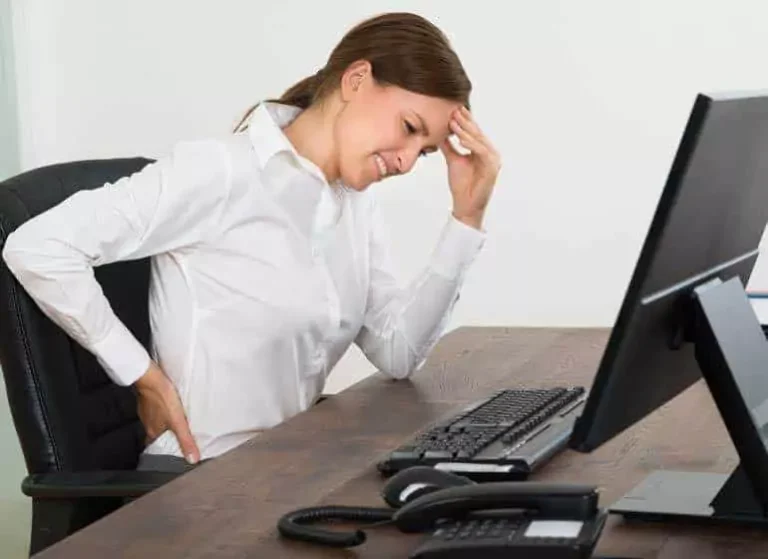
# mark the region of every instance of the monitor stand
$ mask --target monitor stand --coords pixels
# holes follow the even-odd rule
[[[745,525],[768,526],[768,518],[754,495],[749,481],[740,465],[729,475],[712,473],[671,471],[657,471],[652,473],[622,498],[608,508],[610,512],[632,520],[656,521],[711,522]]]
[[[733,278],[723,283],[718,280],[698,287],[683,314],[685,319],[681,324],[685,341],[693,342],[696,360],[739,455],[740,463],[730,475],[698,472],[658,471],[652,473],[616,503],[609,507],[609,511],[629,519],[669,522],[673,521],[768,526],[768,455],[761,433],[768,431],[768,342],[740,280]]]

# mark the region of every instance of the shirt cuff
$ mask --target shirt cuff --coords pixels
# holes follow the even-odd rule
[[[460,276],[472,263],[484,244],[486,236],[485,232],[470,226],[458,220],[452,214],[442,231],[431,261],[431,267],[439,274],[452,279]]]
[[[147,351],[120,320],[115,319],[113,326],[106,337],[94,345],[93,352],[101,366],[105,369],[108,376],[117,384],[123,386],[129,386],[137,380],[148,370],[151,360]]]

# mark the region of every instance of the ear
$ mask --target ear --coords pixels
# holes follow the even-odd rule
[[[348,101],[355,97],[359,92],[372,78],[372,68],[370,62],[366,60],[359,60],[350,65],[345,71],[341,80],[341,93],[343,101]]]

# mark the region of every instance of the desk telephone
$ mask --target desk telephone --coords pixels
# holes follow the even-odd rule
[[[285,537],[329,546],[348,547],[362,544],[367,538],[362,530],[348,532],[324,530],[310,525],[322,521],[356,521],[372,526],[392,524],[405,533],[432,531],[431,536],[410,555],[410,559],[447,559],[474,558],[479,554],[489,558],[566,559],[580,559],[590,557],[604,526],[607,513],[598,508],[598,494],[593,486],[512,481],[504,482],[476,483],[462,476],[424,466],[415,466],[399,472],[388,481],[382,493],[383,500],[392,508],[337,506],[309,507],[285,514],[278,522],[278,531]]]

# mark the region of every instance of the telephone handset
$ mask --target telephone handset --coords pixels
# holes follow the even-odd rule
[[[383,494],[385,500],[393,509],[339,506],[306,508],[286,514],[279,521],[278,528],[282,536],[326,545],[346,547],[362,544],[366,538],[361,529],[351,533],[324,530],[306,525],[321,521],[336,520],[352,520],[372,525],[393,524],[404,533],[433,531],[432,536],[410,555],[411,559],[441,559],[473,557],[481,552],[487,557],[525,557],[533,559],[578,559],[590,557],[604,526],[606,513],[598,508],[598,494],[594,486],[520,481],[494,482],[475,484],[462,476],[417,465],[397,474],[386,484]]]
[[[533,513],[538,517],[553,517],[565,519],[583,519],[593,514],[597,507],[598,495],[594,488],[589,486],[526,482],[495,482],[447,488],[427,494],[405,505],[393,514],[392,520],[403,532],[417,532],[429,529],[437,520],[447,518],[462,518],[473,512],[494,511],[496,516],[503,515],[504,511],[516,517],[526,512]]]

